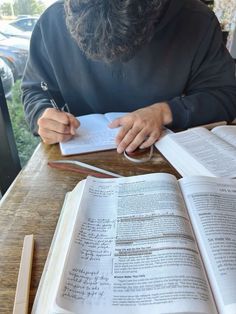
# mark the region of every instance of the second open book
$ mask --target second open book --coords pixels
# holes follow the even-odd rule
[[[235,256],[236,240],[236,184],[235,180],[200,177],[185,178],[178,181],[174,176],[167,174],[147,174],[149,175],[111,179],[100,179],[89,177],[77,185],[74,190],[67,194],[37,294],[32,313],[43,314],[75,313],[80,314],[137,314],[162,313],[175,314],[185,313],[192,314],[236,314],[236,260]]]
[[[156,147],[177,170],[182,176],[200,175],[236,178],[236,125],[232,126],[220,126],[216,127],[210,131],[203,127],[198,127],[186,130],[181,132],[164,135],[162,138],[155,143]]]

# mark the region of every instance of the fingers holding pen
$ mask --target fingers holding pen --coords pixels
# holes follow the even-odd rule
[[[75,135],[76,131],[77,127],[78,129],[80,125],[80,123],[72,114],[68,113],[66,113],[69,119],[70,131],[71,134],[74,135]]]
[[[70,134],[69,119],[66,114],[55,109],[46,109],[42,115],[38,120],[39,132],[41,129],[45,129],[53,131],[58,133],[65,134]]]
[[[72,137],[72,135],[70,134],[63,134],[57,133],[53,131],[44,129],[42,129],[40,136],[42,140],[45,144],[53,144],[61,142],[65,142],[71,139]]]
[[[49,108],[44,111],[42,115],[38,120],[38,133],[44,142],[48,144],[52,144],[69,140],[75,134],[76,130],[79,126],[79,122],[74,116],[70,114],[65,112],[59,111],[53,108]]]

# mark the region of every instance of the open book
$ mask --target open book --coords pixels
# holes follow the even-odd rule
[[[80,122],[80,126],[77,130],[75,136],[70,140],[66,142],[60,143],[60,147],[62,155],[69,155],[85,153],[105,150],[116,149],[115,138],[119,130],[119,128],[112,129],[108,127],[108,124],[115,119],[122,116],[127,113],[121,112],[112,112],[104,114],[91,114],[78,117],[77,118]]]
[[[236,314],[236,181],[229,179],[198,177],[187,177],[177,181],[174,176],[167,174],[148,174],[147,175],[110,179],[101,179],[90,177],[80,183],[66,197],[35,300],[32,313],[36,314],[63,314],[67,313],[88,314],[151,314],[178,314]]]
[[[155,144],[156,147],[176,169],[182,176],[200,175],[236,178],[236,126],[218,126],[210,131],[205,128],[201,127],[192,128],[182,132],[165,135]]]

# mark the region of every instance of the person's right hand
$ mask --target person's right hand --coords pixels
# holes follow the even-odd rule
[[[68,141],[70,139],[75,135],[75,130],[79,127],[80,123],[72,114],[54,109],[55,108],[47,108],[40,117],[37,122],[38,126],[38,135],[42,138],[43,142],[47,144],[51,144]]]

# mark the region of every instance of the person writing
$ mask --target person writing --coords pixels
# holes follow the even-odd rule
[[[85,114],[118,111],[130,112],[123,116],[110,123],[110,128],[121,127],[116,139],[118,153],[134,151],[138,147],[145,148],[153,144],[160,136],[163,126],[182,129],[223,120],[232,121],[236,116],[236,86],[234,62],[222,42],[222,36],[219,24],[213,12],[197,0],[66,0],[56,2],[43,13],[35,27],[32,36],[29,57],[22,83],[23,100],[26,118],[33,133],[39,135],[45,143],[50,144],[69,140],[74,134],[80,123],[74,117]],[[62,107],[66,102],[70,109],[70,113],[56,110],[52,105],[49,98],[41,88],[41,81],[47,82],[50,93],[57,104]]]

